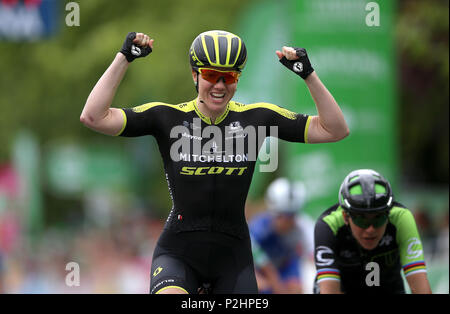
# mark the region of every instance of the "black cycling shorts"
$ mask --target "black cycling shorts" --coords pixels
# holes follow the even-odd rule
[[[156,294],[168,288],[175,287],[180,288],[191,294],[197,294],[199,288],[206,284],[210,287],[209,292],[215,294],[257,294],[257,287],[252,256],[250,238],[242,240],[223,233],[200,231],[184,232],[176,233],[166,229],[161,235],[154,252],[151,270],[150,294]]]

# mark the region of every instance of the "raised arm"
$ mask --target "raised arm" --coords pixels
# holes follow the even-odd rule
[[[318,115],[312,116],[309,124],[307,143],[313,143],[336,142],[346,137],[349,133],[349,129],[339,106],[331,94],[321,81],[312,67],[310,63],[305,49],[288,47],[283,47],[281,51],[275,51],[281,63],[289,69],[304,79],[308,87],[317,109]]]
[[[121,50],[116,56],[112,63],[105,72],[94,87],[87,100],[80,117],[80,121],[88,127],[98,132],[110,135],[116,135],[121,131],[125,119],[123,113],[120,109],[110,108],[113,99],[117,89],[129,65],[135,58],[145,56],[149,54],[153,46],[153,39],[142,33],[129,33]]]

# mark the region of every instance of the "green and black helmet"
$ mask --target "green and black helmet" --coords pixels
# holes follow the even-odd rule
[[[195,38],[190,48],[189,53],[191,67],[194,69],[201,67],[215,67],[224,68],[240,72],[244,68],[247,57],[247,53],[245,45],[241,38],[236,35],[229,32],[218,30],[213,30],[211,31],[203,32]]]
[[[375,171],[370,169],[359,169],[348,174],[341,185],[339,193],[339,204],[343,209],[352,213],[375,213],[387,211],[391,209],[393,205],[393,194],[389,183],[382,175]]]

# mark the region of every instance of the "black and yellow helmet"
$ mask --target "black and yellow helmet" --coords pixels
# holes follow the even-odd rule
[[[247,57],[247,53],[245,45],[241,38],[236,35],[226,31],[216,30],[204,32],[195,38],[189,51],[189,55],[191,67],[195,69],[199,67],[215,67],[226,68],[237,71],[242,71],[245,65]]]

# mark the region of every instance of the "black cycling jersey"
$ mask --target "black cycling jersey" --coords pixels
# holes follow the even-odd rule
[[[173,105],[161,103],[150,103],[130,109],[123,109],[125,117],[124,125],[118,136],[133,136],[152,135],[156,138],[162,158],[173,206],[164,227],[176,232],[189,231],[213,231],[222,232],[240,238],[249,238],[248,229],[244,213],[245,203],[255,166],[257,155],[264,139],[270,135],[292,142],[306,142],[309,119],[307,115],[297,114],[275,105],[266,103],[259,103],[244,105],[233,101],[229,102],[224,113],[213,122],[199,111],[195,100],[189,102]],[[271,126],[278,127],[275,135]]]
[[[389,214],[389,220],[383,237],[376,248],[372,250],[367,250],[361,247],[352,235],[350,227],[344,223],[343,210],[337,203],[326,211],[319,217],[315,227],[315,262],[317,271],[316,278],[315,292],[318,293],[318,283],[324,280],[335,280],[340,281],[341,289],[344,293],[405,293],[401,270],[408,276],[415,273],[426,271],[422,247],[415,222],[411,212],[399,203],[395,203]],[[368,283],[367,278],[373,279],[370,274],[375,268],[369,266],[369,262],[376,262],[379,266],[379,284]]]

